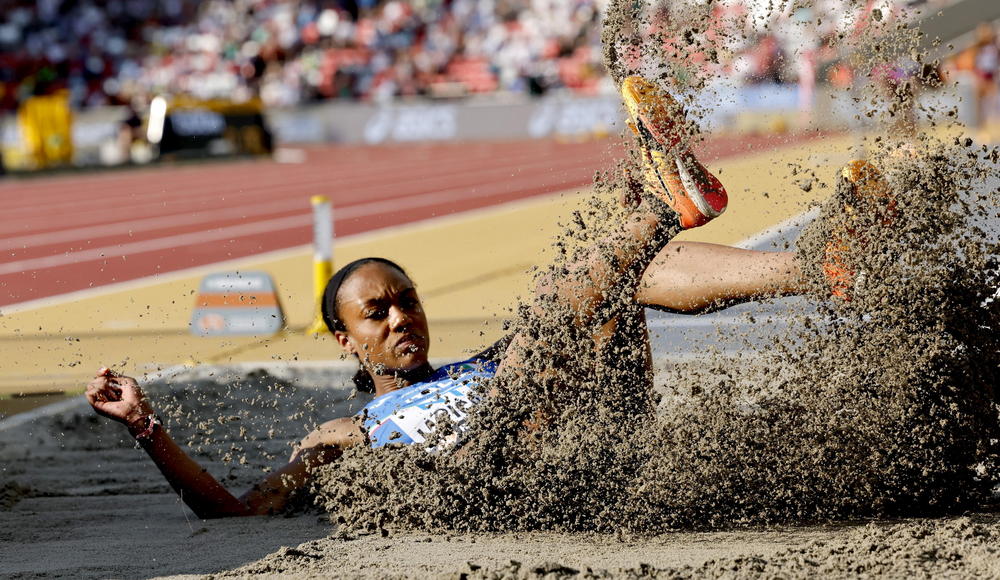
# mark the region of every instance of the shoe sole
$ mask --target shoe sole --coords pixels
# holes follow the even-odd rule
[[[697,227],[721,215],[726,210],[726,204],[720,209],[714,208],[708,201],[703,192],[701,183],[706,183],[715,189],[724,191],[723,185],[686,150],[673,151],[681,141],[677,137],[662,134],[640,109],[639,101],[642,96],[642,89],[634,85],[640,84],[649,85],[644,79],[635,80],[631,77],[623,82],[622,94],[633,128],[644,148],[650,151],[655,150],[663,155],[676,169],[684,195],[701,215],[694,223],[685,227]],[[670,199],[671,204],[678,203],[662,174],[658,163],[652,162],[652,169],[663,190]]]

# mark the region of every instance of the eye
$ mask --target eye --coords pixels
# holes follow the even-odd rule
[[[385,318],[387,314],[387,309],[379,307],[380,308],[373,308],[367,309],[362,313],[366,319],[379,320]]]

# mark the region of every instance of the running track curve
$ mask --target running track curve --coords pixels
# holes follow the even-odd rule
[[[608,167],[624,153],[620,141],[611,139],[565,144],[552,140],[366,147],[326,146],[304,149],[305,161],[297,164],[280,164],[270,160],[216,162],[0,181],[0,307],[310,243],[312,239],[310,195],[322,194],[331,198],[335,209],[335,228],[338,236],[361,233],[588,185],[597,170]],[[817,136],[805,135],[791,138],[767,137],[707,142],[699,153],[706,159],[727,157]]]

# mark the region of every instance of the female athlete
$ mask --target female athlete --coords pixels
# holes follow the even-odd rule
[[[520,353],[546,338],[517,334],[469,360],[435,369],[428,362],[430,331],[415,285],[401,267],[383,258],[366,258],[346,265],[328,282],[323,302],[324,318],[339,345],[362,365],[355,380],[361,390],[374,393],[374,398],[358,415],[334,419],[321,425],[298,444],[288,464],[270,474],[244,494],[235,496],[199,465],[168,435],[135,380],[103,369],[87,388],[86,396],[96,412],[126,425],[172,486],[198,517],[207,518],[277,513],[286,507],[292,492],[307,485],[314,467],[336,461],[349,446],[424,442],[442,411],[450,416],[457,437],[463,436],[462,421],[471,405],[488,404],[489,395],[479,396],[473,385],[496,374],[519,371]],[[648,354],[648,340],[641,309],[646,306],[687,313],[762,297],[802,292],[799,265],[793,253],[752,251],[705,243],[668,242],[680,230],[702,225],[724,212],[728,196],[720,183],[682,144],[685,123],[673,98],[638,76],[623,81],[621,93],[643,157],[642,202],[631,208],[604,249],[571,266],[567,275],[538,285],[535,308],[558,306],[572,313],[574,323],[602,329],[593,336],[597,349],[616,340],[628,340]],[[858,161],[844,170],[843,177],[855,188],[870,177]],[[627,307],[636,317],[608,304],[612,296],[630,296]]]

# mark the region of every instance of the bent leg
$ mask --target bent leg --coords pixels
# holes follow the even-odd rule
[[[800,282],[800,269],[793,252],[770,252],[749,250],[709,243],[677,241],[667,244],[652,261],[644,273],[636,295],[636,302],[645,306],[685,313],[696,313],[761,298],[796,294],[804,291]]]
[[[655,214],[643,206],[611,225],[610,230],[569,263],[555,267],[540,279],[531,304],[523,313],[526,325],[517,330],[501,361],[498,376],[511,372],[519,376],[530,375],[536,380],[551,378],[556,367],[565,367],[564,360],[578,359],[586,350],[603,360],[620,357],[622,353],[639,353],[628,366],[645,368],[648,360],[648,342],[642,309],[635,300],[643,275],[653,259],[680,229],[676,216]]]
[[[661,216],[649,211],[637,211],[631,213],[612,231],[582,252],[578,258],[561,267],[554,268],[541,278],[535,289],[532,310],[536,316],[560,315],[581,326],[600,326],[610,323],[621,309],[633,303],[645,272],[654,258],[680,229],[675,216]]]

